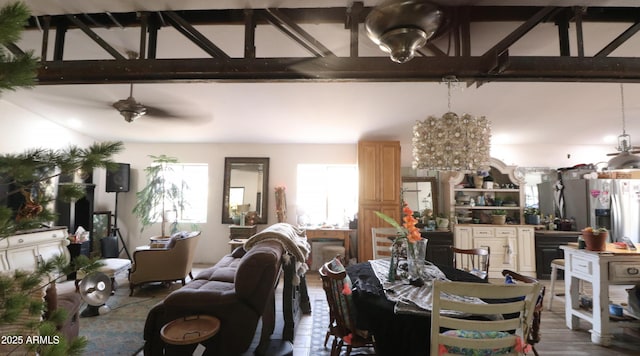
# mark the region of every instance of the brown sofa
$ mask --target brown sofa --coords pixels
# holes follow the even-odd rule
[[[169,294],[166,299],[153,307],[148,314],[144,331],[145,346],[144,355],[162,355],[166,346],[160,336],[160,329],[167,323],[180,317],[206,313],[220,319],[221,325],[219,334],[202,343],[207,349],[205,354],[218,355],[238,355],[248,350],[254,336],[258,321],[263,314],[275,314],[274,291],[280,277],[282,258],[285,253],[283,246],[276,241],[263,241],[246,252],[242,247],[237,248],[233,253],[223,257],[216,265],[201,272],[184,287]],[[263,337],[268,337],[272,334],[274,327],[273,319],[265,316],[262,329]],[[179,350],[178,354],[192,354],[191,345],[185,349]]]

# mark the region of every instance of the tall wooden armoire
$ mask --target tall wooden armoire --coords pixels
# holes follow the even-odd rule
[[[358,224],[358,262],[367,261],[373,257],[371,228],[376,227],[390,227],[390,225],[375,215],[375,211],[379,211],[393,217],[401,223],[401,203],[400,198],[401,184],[400,161],[400,141],[359,141],[358,147],[359,193]]]

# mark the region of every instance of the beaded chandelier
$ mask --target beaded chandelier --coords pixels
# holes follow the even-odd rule
[[[451,110],[451,82],[456,79],[445,78],[448,88],[448,112],[441,117],[429,116],[426,120],[417,122],[413,129],[413,168],[446,171],[476,171],[485,169],[489,166],[490,158],[491,123],[484,117],[476,117],[466,114],[459,116]]]

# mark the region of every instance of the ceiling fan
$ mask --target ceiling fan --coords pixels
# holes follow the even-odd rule
[[[126,122],[132,122],[143,116],[152,116],[158,118],[177,118],[182,116],[173,114],[165,110],[155,107],[144,105],[136,100],[133,96],[133,83],[131,83],[129,96],[128,98],[119,100],[111,105],[124,117]]]
[[[623,84],[620,84],[622,119],[622,134],[618,136],[618,145],[616,148],[618,152],[606,154],[609,156],[616,156],[609,160],[608,165],[608,170],[623,169],[635,169],[640,168],[640,156],[636,156],[635,154],[640,153],[640,146],[632,146],[631,143],[630,135],[626,133],[625,119],[624,98]]]

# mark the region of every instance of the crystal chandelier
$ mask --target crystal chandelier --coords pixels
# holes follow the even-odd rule
[[[484,117],[476,117],[466,114],[459,116],[451,110],[451,88],[452,82],[458,82],[455,78],[446,77],[444,81],[448,87],[448,112],[441,117],[429,116],[426,120],[417,122],[413,129],[413,168],[446,171],[473,171],[488,169],[490,158],[491,123]]]

